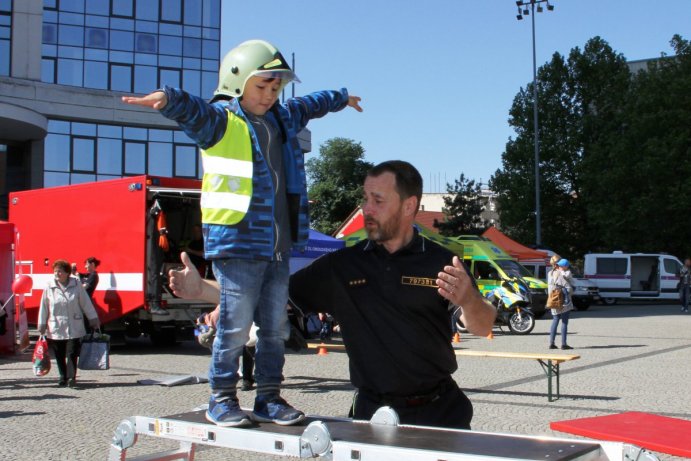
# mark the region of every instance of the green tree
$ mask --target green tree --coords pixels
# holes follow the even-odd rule
[[[445,216],[445,221],[441,222],[435,219],[434,226],[439,229],[440,234],[452,237],[470,234],[480,234],[485,230],[486,224],[481,217],[482,207],[483,206],[480,195],[481,191],[481,186],[473,180],[467,179],[463,173],[453,184],[447,184],[447,195],[443,197],[444,203],[442,210]]]
[[[639,72],[634,76],[623,108],[611,121],[613,127],[598,143],[593,155],[585,161],[586,180],[584,189],[592,222],[597,225],[596,230],[602,237],[602,250],[647,251],[665,251],[682,257],[691,253],[691,228],[688,224],[688,212],[691,208],[691,96],[691,43],[676,34],[670,43],[676,55],[672,57],[662,55],[660,59],[650,62],[646,71]]]
[[[597,236],[593,233],[583,194],[583,160],[590,155],[594,145],[611,129],[614,117],[621,109],[630,81],[630,75],[624,56],[615,52],[600,36],[588,40],[583,50],[577,47],[571,50],[567,59],[558,53],[553,54],[551,61],[538,69],[541,213],[542,245],[572,257],[583,254],[597,243]],[[535,243],[535,198],[533,102],[533,87],[531,82],[516,95],[511,109],[509,122],[517,136],[509,139],[502,157],[502,169],[496,171],[490,180],[490,186],[498,195],[497,200],[502,228],[508,235],[524,243]]]
[[[364,160],[365,151],[361,144],[347,138],[333,138],[326,141],[320,148],[320,156],[309,159],[306,163],[306,168],[308,176],[308,193],[310,201],[310,213],[311,227],[325,234],[333,234],[342,223],[359,204],[362,197],[362,186],[366,174],[374,165]]]

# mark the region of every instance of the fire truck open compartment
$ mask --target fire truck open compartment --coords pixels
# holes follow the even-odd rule
[[[35,324],[42,291],[53,276],[52,263],[60,258],[76,263],[82,271],[85,258],[93,256],[100,260],[99,283],[92,298],[104,328],[112,334],[114,339],[149,335],[155,342],[170,343],[192,337],[195,317],[213,308],[210,304],[199,301],[175,298],[167,287],[167,270],[180,264],[179,253],[192,239],[194,226],[200,223],[199,199],[201,182],[197,180],[137,176],[118,179],[10,193],[10,221],[15,224],[18,235],[16,265],[33,278],[33,290],[25,297],[29,321]],[[151,315],[152,306],[161,307],[164,315]],[[165,241],[169,245],[167,250],[161,246]]]

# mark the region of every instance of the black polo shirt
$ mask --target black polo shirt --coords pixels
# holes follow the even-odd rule
[[[437,274],[452,261],[453,253],[437,244],[419,235],[417,231],[409,245],[392,254],[382,246],[366,239],[354,246],[323,256],[291,277],[290,296],[295,304],[305,310],[315,312],[329,312],[339,321],[342,335],[350,361],[351,382],[358,388],[377,394],[404,396],[414,395],[432,388],[456,370],[457,363],[450,341],[452,335],[449,302],[439,295],[436,286]]]

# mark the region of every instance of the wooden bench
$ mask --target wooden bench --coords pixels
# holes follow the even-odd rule
[[[316,349],[324,351],[328,349],[337,350],[345,350],[345,345],[341,343],[307,343],[308,349]]]
[[[456,356],[501,358],[514,359],[522,359],[537,360],[543,368],[548,380],[548,402],[554,401],[553,394],[552,377],[556,376],[556,398],[560,398],[560,363],[579,359],[581,355],[569,354],[509,352],[483,351],[460,349],[455,349]]]
[[[555,401],[554,394],[558,400],[560,396],[560,363],[579,359],[580,355],[571,354],[539,353],[510,352],[482,351],[462,349],[455,349],[456,356],[485,357],[516,359],[526,359],[538,361],[542,367],[548,379],[548,398],[549,402]],[[327,349],[337,350],[345,350],[345,345],[341,343],[308,343],[308,349],[318,349],[322,355]],[[556,377],[556,393],[553,393],[553,377]]]

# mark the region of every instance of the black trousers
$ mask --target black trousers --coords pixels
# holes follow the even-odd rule
[[[76,378],[77,362],[80,353],[81,345],[81,338],[72,338],[74,339],[62,340],[48,339],[48,343],[51,350],[56,361],[60,378],[60,381],[64,381]]]
[[[363,420],[370,420],[378,408],[385,406],[390,406],[397,412],[401,424],[439,427],[469,430],[473,414],[473,408],[471,402],[453,380],[451,385],[446,388],[437,398],[425,404],[411,406],[384,402],[365,392],[357,392],[351,413],[354,419]]]
[[[243,380],[254,382],[253,372],[254,370],[254,359],[256,348],[255,346],[244,346],[242,356],[242,370]]]

